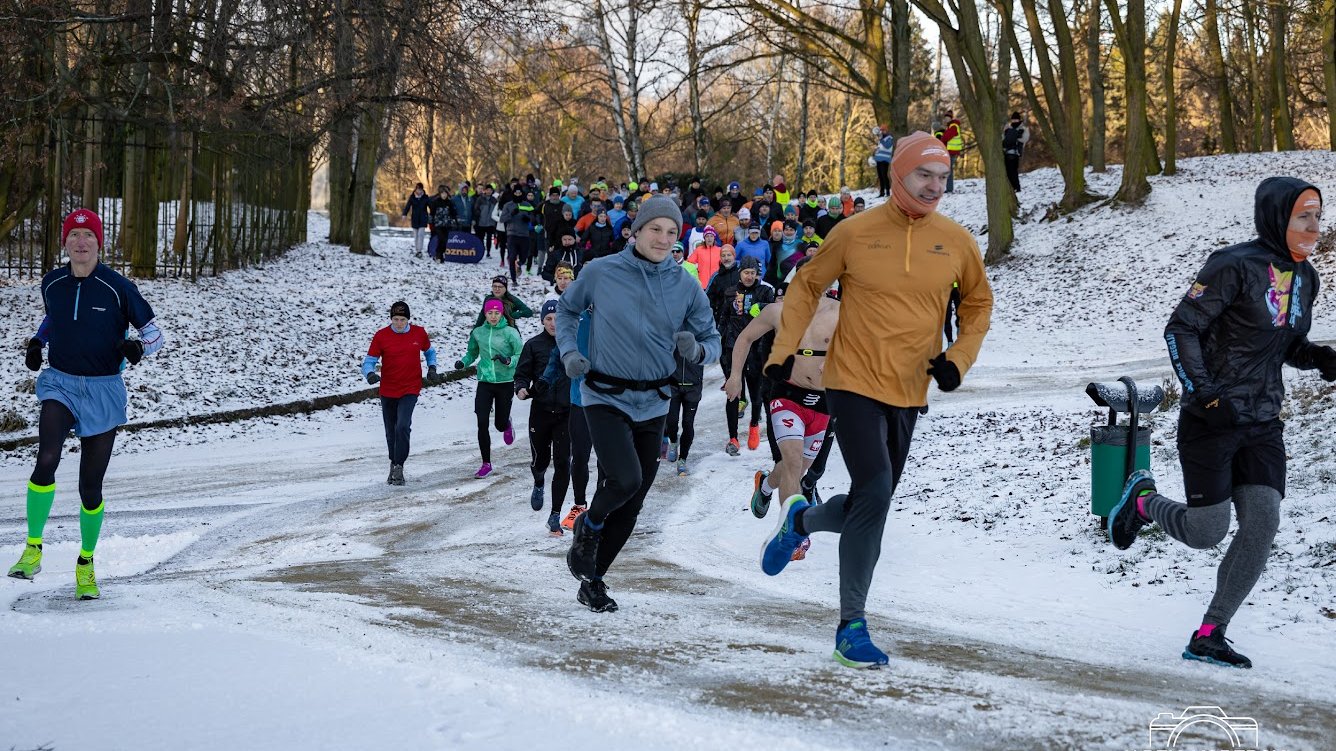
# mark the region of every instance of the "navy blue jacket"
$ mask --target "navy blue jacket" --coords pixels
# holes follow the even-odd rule
[[[48,361],[53,368],[72,375],[89,376],[105,376],[119,373],[124,359],[119,347],[130,325],[142,330],[154,320],[154,312],[132,281],[99,262],[87,278],[74,277],[69,265],[51,271],[43,277],[41,288],[46,316],[38,336],[48,344]]]
[[[404,207],[402,214],[407,215],[411,214],[411,226],[415,229],[424,228],[429,224],[431,219],[428,207],[432,197],[425,193],[421,197],[411,193]]]

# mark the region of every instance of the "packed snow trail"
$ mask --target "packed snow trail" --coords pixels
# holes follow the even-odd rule
[[[699,724],[680,730],[677,747],[707,747],[720,739],[703,729],[717,718],[817,748],[883,744],[919,748],[1129,748],[1142,736],[1134,721],[1181,708],[1186,697],[1210,697],[1213,704],[1250,709],[1280,748],[1319,748],[1333,726],[1330,705],[1255,675],[1206,667],[1185,671],[1174,654],[1162,655],[1163,668],[1141,661],[1116,666],[1119,651],[1140,657],[1133,612],[1121,631],[1076,637],[1100,658],[1091,662],[924,625],[873,597],[873,632],[892,657],[888,670],[857,672],[830,661],[835,571],[827,566],[830,592],[784,597],[785,575],[769,581],[768,591],[752,586],[755,547],[771,524],[750,518],[744,499],[713,491],[708,470],[684,479],[661,472],[617,575],[608,581],[622,608],[617,614],[590,614],[574,601],[575,582],[566,571],[564,554],[570,538],[550,539],[526,503],[530,486],[523,440],[498,454],[498,474],[486,480],[470,479],[476,460],[471,431],[444,428],[439,411],[460,411],[459,402],[420,416],[407,489],[385,486],[375,430],[339,430],[342,419],[316,420],[319,444],[273,463],[255,460],[284,441],[278,436],[244,450],[232,443],[186,449],[182,466],[148,472],[123,459],[107,497],[133,497],[141,510],[122,510],[114,517],[116,537],[191,534],[195,539],[143,574],[104,577],[102,602],[75,603],[63,574],[49,570],[10,604],[15,615],[90,619],[139,608],[211,616],[272,639],[322,645],[338,654],[365,648],[389,655],[451,655],[426,659],[429,669],[451,674],[461,649],[493,671],[515,676],[558,675],[575,695],[533,689],[530,702],[563,706],[591,695],[681,711]],[[699,420],[699,456],[724,441],[716,373]],[[695,520],[723,515],[749,555],[735,558],[728,544],[696,536]],[[1011,390],[983,387],[963,399],[991,403]],[[741,476],[761,452],[739,461],[710,457]],[[813,557],[833,557],[835,538],[818,535]],[[893,584],[900,571],[884,557],[878,579]],[[914,453],[932,454],[941,436],[933,431]],[[0,534],[17,534],[22,518],[0,522]],[[1010,384],[1027,375],[1009,368],[1000,381]],[[1050,607],[1061,609],[1068,594],[1053,592]],[[888,525],[887,549],[895,545],[900,530]],[[375,427],[369,407],[358,427]],[[1037,376],[1028,396],[1042,400]],[[683,555],[704,565],[681,565]],[[998,622],[1000,633],[1017,626]]]

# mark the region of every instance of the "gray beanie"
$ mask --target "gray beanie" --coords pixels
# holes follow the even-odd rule
[[[658,195],[651,197],[640,204],[639,211],[630,227],[630,232],[634,237],[646,223],[659,218],[667,218],[673,220],[679,228],[683,222],[680,209],[675,201],[670,196]]]

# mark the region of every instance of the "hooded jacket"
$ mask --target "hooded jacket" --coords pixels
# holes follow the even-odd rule
[[[505,383],[513,381],[518,359],[523,347],[523,343],[518,332],[502,318],[494,325],[485,323],[477,327],[471,332],[466,353],[462,361],[466,367],[477,363],[477,376],[479,381],[490,383]],[[501,362],[497,357],[504,357],[509,360],[509,364]]]
[[[652,381],[671,377],[676,369],[674,335],[680,331],[690,331],[703,348],[702,362],[719,359],[721,341],[704,294],[689,275],[682,272],[670,255],[654,265],[635,254],[633,247],[588,266],[559,299],[557,318],[557,345],[564,353],[575,350],[581,312],[589,310],[587,355],[593,372],[624,379]],[[608,405],[638,422],[666,415],[669,405],[664,391],[627,389],[614,395],[592,389],[587,381],[580,387],[583,406]]]
[[[1218,398],[1232,406],[1239,425],[1266,422],[1279,418],[1284,392],[1281,365],[1287,364],[1300,369],[1314,369],[1321,349],[1306,338],[1312,322],[1312,304],[1319,290],[1319,276],[1310,262],[1294,263],[1285,238],[1294,203],[1303,191],[1317,188],[1297,178],[1271,177],[1259,184],[1255,196],[1254,218],[1258,239],[1213,251],[1173,313],[1164,332],[1171,361],[1183,388],[1183,409],[1199,414],[1206,404]]]
[[[722,329],[725,313],[724,306],[729,300],[730,290],[738,285],[740,278],[741,264],[736,260],[731,266],[725,267],[720,265],[709,280],[705,292],[717,325]]]
[[[474,213],[473,220],[475,225],[481,228],[496,228],[496,220],[493,215],[497,205],[497,198],[493,195],[488,195],[481,193],[474,197]]]

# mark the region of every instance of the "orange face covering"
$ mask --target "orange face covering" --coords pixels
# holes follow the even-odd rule
[[[1287,230],[1286,239],[1287,245],[1292,257],[1295,262],[1303,262],[1314,252],[1319,238],[1319,232],[1300,231],[1291,228]],[[1291,220],[1304,211],[1321,207],[1321,200],[1319,195],[1315,190],[1309,189],[1302,192],[1295,202],[1291,215]]]
[[[940,198],[929,203],[910,193],[904,185],[904,179],[924,164],[935,163],[950,167],[950,158],[941,141],[926,132],[918,131],[902,138],[895,144],[894,153],[891,163],[891,171],[894,176],[891,194],[892,201],[900,210],[911,218],[918,219],[935,211]]]

